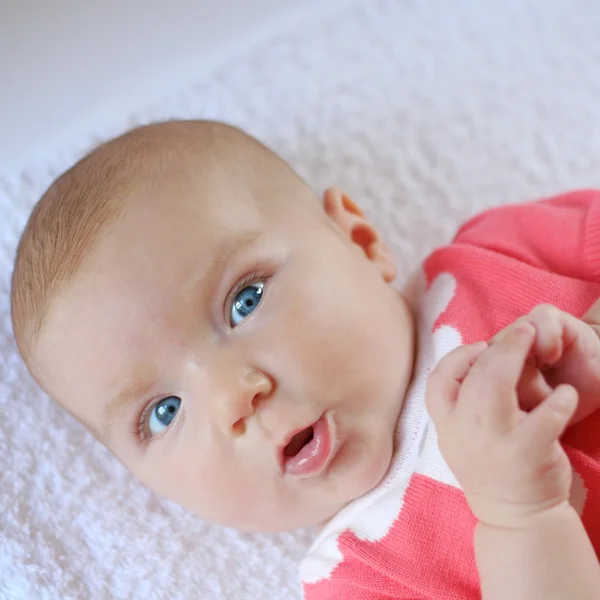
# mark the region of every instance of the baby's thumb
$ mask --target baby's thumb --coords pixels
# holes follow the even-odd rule
[[[533,447],[544,454],[548,447],[561,437],[575,412],[578,402],[578,394],[574,387],[564,384],[557,387],[552,393],[527,415],[519,427],[524,440],[528,440],[528,446]]]

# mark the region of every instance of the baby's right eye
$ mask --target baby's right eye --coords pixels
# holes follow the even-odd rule
[[[234,327],[238,325],[252,313],[258,306],[262,298],[264,287],[264,281],[260,280],[243,287],[235,296],[231,308],[231,326]]]
[[[181,404],[181,399],[176,396],[170,396],[161,400],[153,406],[147,418],[147,430],[151,438],[158,435],[168,428],[176,416]]]

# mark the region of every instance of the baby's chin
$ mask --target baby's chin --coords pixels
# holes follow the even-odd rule
[[[394,455],[393,435],[387,440],[380,440],[376,447],[362,454],[361,447],[348,448],[347,452],[341,458],[346,467],[343,473],[339,473],[336,482],[336,490],[339,490],[339,502],[330,510],[329,514],[321,515],[317,522],[306,524],[321,529],[342,510],[355,501],[367,495],[379,486],[385,478],[391,466]]]
[[[380,485],[385,478],[392,464],[394,453],[394,447],[393,438],[382,442],[377,449],[361,467],[360,472],[355,473],[356,488],[356,492],[351,501],[355,500],[367,494]]]
[[[244,532],[255,533],[275,533],[288,532],[307,528],[319,531],[329,523],[332,519],[353,502],[366,495],[378,486],[384,479],[391,464],[393,452],[393,444],[389,443],[389,450],[380,454],[369,462],[369,466],[363,465],[353,473],[349,468],[345,477],[337,477],[334,485],[335,493],[331,495],[331,490],[323,489],[323,497],[319,498],[321,494],[315,489],[314,497],[315,503],[313,512],[305,505],[306,513],[286,516],[281,514],[278,520],[265,520],[252,518],[248,520],[240,519],[224,522],[213,520],[216,524]],[[324,483],[324,488],[329,487]]]

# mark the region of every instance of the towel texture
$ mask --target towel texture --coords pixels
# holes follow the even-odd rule
[[[567,188],[600,186],[600,4],[594,0],[454,0],[367,0],[350,2],[336,13],[253,48],[182,90],[165,90],[164,101],[129,115],[115,115],[112,130],[82,132],[79,142],[19,171],[0,175],[0,599],[282,599],[299,598],[296,566],[312,536],[310,531],[271,536],[240,534],[212,526],[145,490],[71,419],[39,392],[19,362],[11,337],[8,296],[11,267],[18,235],[32,206],[49,181],[91,145],[134,124],[167,117],[217,118],[239,124],[283,154],[318,191],[333,183],[344,186],[383,231],[398,258],[401,281],[433,245],[449,238],[457,225],[468,216],[491,205],[556,193]]]

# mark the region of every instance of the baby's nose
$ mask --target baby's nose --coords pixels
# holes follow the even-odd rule
[[[237,382],[233,381],[230,385],[227,401],[228,406],[224,412],[222,425],[225,433],[237,437],[245,432],[247,419],[253,415],[260,403],[271,395],[275,387],[273,380],[266,374],[259,370],[249,369],[241,374]]]

